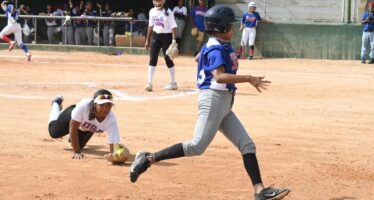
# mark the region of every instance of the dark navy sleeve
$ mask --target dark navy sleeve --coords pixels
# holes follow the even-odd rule
[[[247,14],[243,13],[242,20],[242,24],[245,24],[246,15]]]
[[[220,66],[224,66],[226,65],[221,51],[219,49],[215,49],[215,50],[210,51],[207,56],[208,63],[206,64],[208,65],[204,65],[204,70],[208,71],[212,71],[220,67]]]
[[[256,19],[259,21],[261,21],[262,20],[259,13],[257,12],[255,12]]]

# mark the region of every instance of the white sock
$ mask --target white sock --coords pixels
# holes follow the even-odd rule
[[[169,68],[170,75],[171,83],[175,83],[176,82],[175,79],[175,67],[170,67],[172,68]]]
[[[148,69],[148,83],[152,84],[153,83],[154,75],[156,67],[154,66],[149,66]]]
[[[52,120],[53,121],[57,120],[60,114],[60,107],[55,101],[52,105],[52,109],[50,113],[49,120],[49,124]]]

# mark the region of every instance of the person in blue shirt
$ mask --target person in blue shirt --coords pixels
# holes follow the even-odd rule
[[[258,22],[269,22],[266,20],[261,18],[259,13],[257,12],[256,11],[256,6],[255,2],[250,2],[248,5],[248,12],[243,13],[243,14],[241,22],[240,30],[242,33],[241,46],[238,52],[238,57],[240,57],[242,53],[245,55],[245,50],[248,43],[249,47],[249,53],[248,51],[249,56],[248,59],[252,60],[254,55],[254,49],[256,34],[256,29]]]
[[[199,5],[195,7],[191,10],[190,16],[192,24],[192,30],[191,32],[192,36],[197,37],[197,48],[195,53],[194,54],[195,57],[200,51],[204,37],[205,34],[204,17],[208,9],[206,8],[206,4],[205,0],[199,0]]]
[[[9,46],[8,50],[11,51],[18,42],[19,47],[23,50],[26,56],[26,61],[31,61],[31,54],[28,49],[26,45],[23,43],[22,36],[22,31],[18,10],[17,10],[13,1],[4,1],[1,3],[1,7],[5,12],[5,13],[7,20],[7,26],[4,27],[0,33],[0,39],[8,43],[10,45]],[[14,35],[15,41],[11,41],[7,36],[13,33]]]
[[[270,82],[261,77],[246,75],[236,75],[238,68],[238,61],[234,50],[230,41],[233,37],[235,16],[231,8],[220,5],[212,8],[208,10],[204,19],[207,33],[211,36],[206,44],[202,47],[198,62],[197,85],[200,90],[198,104],[199,111],[195,128],[195,132],[192,140],[181,143],[179,143],[155,153],[145,152],[141,151],[137,153],[134,161],[130,168],[130,181],[134,183],[139,177],[143,173],[153,164],[160,161],[170,159],[189,156],[197,156],[203,154],[214,138],[218,130],[224,134],[239,150],[242,156],[245,168],[252,182],[255,193],[255,200],[276,200],[282,199],[291,191],[288,189],[278,189],[270,187],[265,188],[262,181],[256,155],[256,148],[254,142],[249,136],[244,127],[240,121],[232,110],[236,88],[235,83],[249,83],[260,92],[267,87]]]
[[[368,5],[368,12],[364,13],[361,19],[361,24],[364,26],[363,31],[362,40],[361,57],[361,61],[364,65],[366,62],[366,55],[370,45],[370,53],[369,55],[370,59],[369,64],[374,64],[374,2],[369,2]]]

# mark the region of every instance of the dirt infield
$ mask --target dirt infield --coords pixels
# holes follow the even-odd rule
[[[196,75],[196,65],[189,56],[176,59],[178,91],[165,91],[161,89],[169,80],[169,74],[161,58],[155,76],[155,91],[147,94],[143,89],[146,82],[148,57],[127,55],[117,56],[89,53],[65,53],[34,51],[32,63],[26,63],[21,51],[0,51],[0,106],[0,199],[145,199],[149,200],[168,199],[253,199],[253,191],[238,151],[220,132],[203,156],[169,160],[151,167],[135,184],[131,184],[128,177],[129,164],[114,166],[106,162],[102,156],[108,151],[105,134],[95,134],[84,152],[88,158],[82,161],[71,160],[72,152],[66,138],[56,140],[48,137],[47,124],[52,98],[59,93],[65,96],[64,108],[82,98],[89,98],[97,88],[107,88],[115,93],[115,112],[118,118],[123,143],[134,153],[139,150],[155,151],[173,144],[191,139],[197,114]],[[374,171],[374,65],[363,65],[356,61],[341,61],[282,59],[257,59],[253,61],[240,60],[239,74],[264,75],[273,83],[268,90],[259,95],[249,84],[240,84],[233,108],[256,143],[261,171],[265,184],[291,188],[292,192],[287,200],[365,200],[373,198]]]

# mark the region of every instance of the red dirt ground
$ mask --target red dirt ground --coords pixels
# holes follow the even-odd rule
[[[95,135],[84,152],[87,156],[86,161],[71,160],[72,152],[66,137],[58,140],[49,138],[47,124],[52,99],[55,95],[63,94],[65,98],[64,107],[76,103],[80,98],[90,98],[96,89],[105,88],[116,91],[114,111],[118,119],[123,143],[134,153],[140,150],[156,151],[176,143],[191,139],[197,114],[197,96],[194,91],[196,80],[196,65],[190,57],[176,58],[177,79],[180,91],[163,91],[161,87],[169,81],[169,74],[161,58],[156,73],[154,93],[145,93],[144,88],[146,81],[148,56],[114,56],[92,53],[67,53],[34,51],[32,62],[26,63],[21,51],[0,51],[0,175],[0,199],[103,199],[107,200],[122,199],[215,199],[253,199],[253,189],[244,169],[239,151],[219,132],[206,152],[201,157],[185,158],[165,161],[153,166],[134,184],[130,183],[128,176],[129,163],[122,165],[110,165],[102,157],[108,151],[105,134]],[[374,65],[363,65],[358,61],[338,61],[295,59],[257,59],[252,61],[240,60],[239,74],[265,75],[272,83],[268,90],[260,94],[248,84],[240,84],[233,109],[237,114],[256,143],[261,171],[265,184],[290,188],[293,192],[285,199],[296,200],[367,200],[373,198],[374,171]]]

